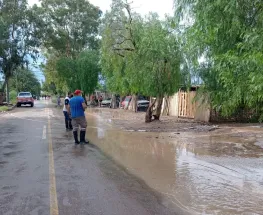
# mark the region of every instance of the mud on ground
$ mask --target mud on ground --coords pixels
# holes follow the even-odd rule
[[[220,128],[216,125],[211,124],[202,122],[196,122],[190,119],[182,119],[177,117],[167,116],[162,116],[160,121],[154,121],[150,123],[145,123],[144,118],[145,120],[145,112],[140,112],[136,113],[126,110],[120,109],[98,108],[91,108],[90,111],[91,113],[100,115],[104,120],[107,120],[116,127],[120,128],[120,129],[129,131],[150,132],[183,132],[187,131],[196,132],[208,132],[216,130]]]
[[[122,110],[113,110],[106,108],[100,109],[89,109],[87,113],[88,126],[87,135],[91,142],[96,143],[102,151],[124,167],[129,172],[146,182],[149,187],[163,195],[162,201],[171,208],[180,208],[188,214],[221,214],[228,215],[263,214],[263,186],[262,182],[263,174],[263,128],[258,124],[221,124],[217,127],[212,124],[197,123],[190,120],[181,120],[171,117],[162,117],[161,121],[147,124],[143,123],[145,113],[134,113]],[[143,130],[148,132],[138,132]]]

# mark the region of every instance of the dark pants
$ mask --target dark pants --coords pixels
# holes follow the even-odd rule
[[[71,123],[72,120],[69,115],[67,111],[63,111],[65,118],[65,125],[67,129],[72,129],[72,121]]]

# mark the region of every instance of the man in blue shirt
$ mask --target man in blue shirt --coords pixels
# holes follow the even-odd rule
[[[69,102],[68,110],[71,115],[73,128],[73,133],[75,141],[75,144],[79,144],[80,143],[84,144],[88,144],[89,142],[85,140],[85,137],[87,124],[85,116],[85,110],[87,107],[86,103],[81,94],[82,94],[81,90],[77,90],[74,92],[74,96]],[[81,128],[80,133],[80,142],[78,139],[78,131],[79,127]]]

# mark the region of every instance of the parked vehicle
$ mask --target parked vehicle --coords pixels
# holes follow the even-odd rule
[[[125,98],[121,103],[121,108],[127,108],[132,98],[132,96],[126,96]]]
[[[34,100],[32,94],[29,92],[20,92],[17,97],[17,107],[20,107],[22,105],[30,105],[32,108],[34,105]]]
[[[101,102],[101,106],[104,107],[110,107],[112,99],[110,98],[108,98],[106,99]]]
[[[148,99],[147,101],[144,96],[138,96],[137,106],[137,110],[140,111],[146,111],[149,106],[150,101],[149,103]],[[121,108],[127,108],[131,101],[132,97],[133,96],[126,96],[122,103],[121,104]]]
[[[138,100],[137,103],[137,111],[146,111],[148,109],[150,102],[148,100],[142,99],[143,100]]]

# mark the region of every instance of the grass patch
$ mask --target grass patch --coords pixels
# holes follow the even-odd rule
[[[17,99],[11,99],[10,102],[12,105],[16,105],[17,101]]]
[[[0,112],[4,111],[8,111],[8,107],[6,106],[0,106]]]

